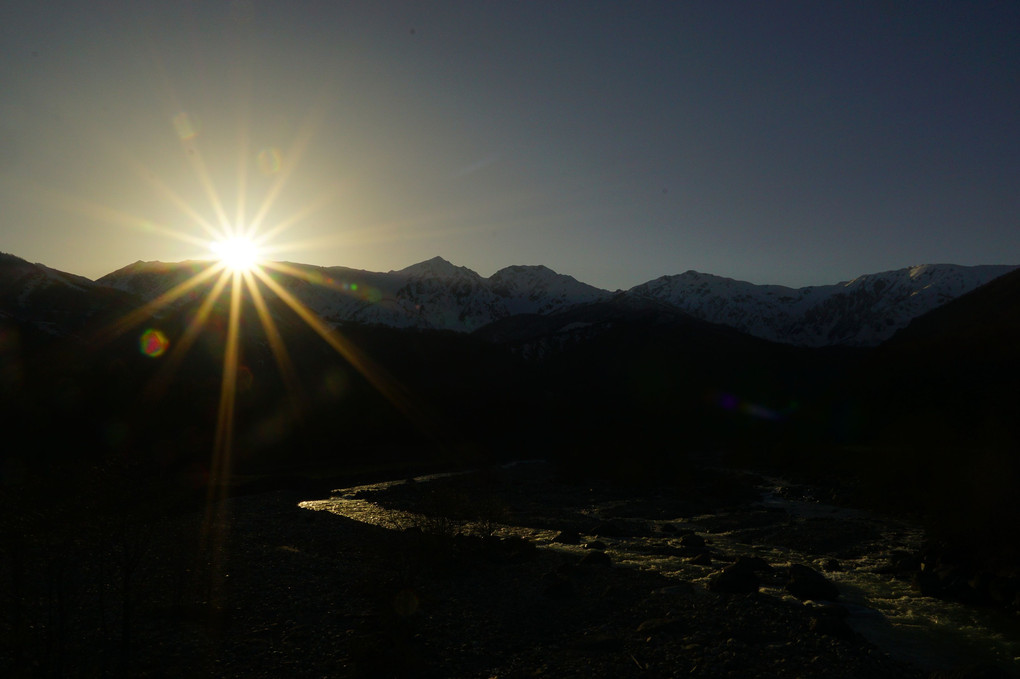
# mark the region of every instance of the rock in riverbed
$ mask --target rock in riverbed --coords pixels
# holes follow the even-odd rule
[[[803,600],[811,599],[834,600],[839,597],[839,590],[834,584],[817,571],[801,564],[792,564],[789,569],[789,579],[784,588],[796,597]]]

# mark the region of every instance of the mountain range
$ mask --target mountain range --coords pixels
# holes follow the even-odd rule
[[[652,302],[707,322],[724,325],[762,339],[805,347],[878,345],[918,317],[1017,268],[1013,265],[964,266],[951,264],[929,264],[864,275],[836,284],[798,288],[756,284],[693,271],[658,278],[624,291],[605,291],[543,266],[509,266],[487,278],[437,257],[402,269],[383,273],[346,268],[290,264],[270,274],[296,298],[325,321],[337,325],[354,322],[395,327],[472,332],[513,317],[517,334],[529,323],[540,329],[584,321],[573,320],[581,307],[613,301],[615,307],[643,308]],[[28,295],[45,281],[83,288],[93,285],[127,292],[149,302],[209,266],[209,262],[136,262],[92,282],[37,265],[30,290],[18,294]]]
[[[268,287],[261,288],[277,334],[264,330],[247,292],[236,339],[235,467],[255,473],[326,472],[340,465],[452,463],[475,465],[489,457],[549,457],[577,474],[599,473],[656,481],[682,472],[685,454],[722,450],[739,464],[776,464],[786,472],[855,479],[882,503],[925,514],[960,536],[977,535],[989,545],[1007,544],[989,532],[1020,517],[1015,491],[1019,476],[1020,267],[927,265],[861,276],[845,283],[797,289],[758,285],[694,272],[662,277],[625,291],[603,291],[541,266],[510,266],[487,278],[436,257],[402,270],[384,273],[296,264],[266,267],[275,282],[339,332],[311,327]],[[155,475],[191,484],[219,439],[231,318],[228,296],[205,310],[211,278],[167,305],[147,304],[213,265],[209,262],[138,262],[94,281],[0,253],[0,426],[12,441],[32,441],[32,447],[7,446],[0,454],[0,472],[122,459],[150,464]],[[152,327],[164,333],[171,348],[159,359],[138,346]],[[203,310],[210,312],[199,334],[190,334]]]

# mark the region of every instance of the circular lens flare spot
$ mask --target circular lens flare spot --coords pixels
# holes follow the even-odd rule
[[[155,358],[163,355],[169,346],[169,341],[166,336],[162,331],[149,328],[141,335],[140,342],[140,349],[141,353],[147,356]]]
[[[222,263],[231,270],[244,272],[251,269],[257,264],[259,257],[258,247],[250,239],[243,237],[234,237],[223,241],[215,242],[210,245],[211,249]]]
[[[257,164],[260,171],[265,175],[272,175],[278,173],[282,166],[282,155],[280,151],[274,147],[262,149],[257,156]]]
[[[195,138],[198,134],[198,125],[196,120],[186,112],[180,112],[173,117],[172,122],[175,130],[182,141],[189,141]]]

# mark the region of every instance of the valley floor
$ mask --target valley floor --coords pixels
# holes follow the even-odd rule
[[[218,504],[216,515],[179,517],[146,550],[137,572],[129,643],[121,645],[49,645],[61,654],[31,656],[56,636],[38,633],[15,669],[21,674],[100,675],[222,677],[689,677],[949,677],[890,656],[844,624],[838,607],[805,605],[766,587],[753,595],[712,591],[709,575],[733,564],[738,555],[711,538],[703,551],[687,529],[668,529],[673,516],[701,516],[701,533],[708,535],[726,521],[749,521],[739,529],[797,544],[827,540],[849,557],[854,543],[868,536],[782,528],[792,524],[761,519],[770,512],[744,513],[707,514],[713,501],[733,508],[747,505],[752,488],[742,480],[699,479],[706,492],[639,499],[607,484],[570,484],[527,478],[510,469],[421,482],[409,482],[348,492],[348,499],[368,498],[394,512],[367,524],[326,510],[329,503],[303,503],[308,495],[282,491],[233,498]],[[705,565],[668,574],[629,567],[614,543],[643,531],[647,548],[687,562],[704,552]],[[174,535],[204,534],[207,558],[201,564],[184,565]],[[509,523],[532,531],[527,538],[507,533]],[[762,574],[763,584],[780,577],[778,565]]]

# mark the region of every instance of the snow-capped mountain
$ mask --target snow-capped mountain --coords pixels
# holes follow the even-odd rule
[[[817,347],[831,345],[874,346],[889,338],[913,319],[1016,268],[1004,265],[966,266],[935,263],[861,276],[852,280],[831,285],[806,287],[797,289],[772,285],[760,285],[692,271],[673,276],[664,276],[631,289],[626,294],[668,302],[700,319],[727,325],[764,339],[803,346]]]
[[[380,273],[341,267],[322,267],[287,263],[265,268],[271,277],[300,302],[327,321],[334,323],[352,322],[371,323],[401,328],[426,328],[469,332],[502,318],[523,313],[551,313],[606,298],[609,293],[542,266],[513,266],[505,268],[486,279],[468,268],[454,265],[439,256],[400,270]],[[188,262],[177,264],[154,262],[138,262],[98,279],[97,283],[133,293],[147,300],[156,298],[210,266],[210,262]],[[196,290],[195,294],[204,294],[204,290]]]
[[[588,303],[606,299],[609,293],[578,281],[572,277],[560,274],[542,265],[532,266],[516,265],[499,270],[488,279],[490,289],[506,301],[507,307],[511,315],[526,313],[548,314],[563,310],[582,302]]]
[[[12,255],[0,253],[0,320],[7,319],[39,332],[44,336],[59,337],[70,335],[87,322],[104,318],[111,314],[127,309],[132,301],[129,296],[83,277],[29,262]]]
[[[418,326],[455,330],[473,330],[508,314],[505,301],[491,290],[486,279],[470,269],[456,266],[438,256],[431,259],[391,273],[392,284],[399,287],[394,291],[393,296],[410,317],[416,319]]]
[[[658,278],[626,291],[624,298],[656,300],[670,305],[698,319],[728,326],[766,340],[808,347],[835,345],[876,346],[919,316],[1018,267],[1005,265],[965,266],[949,264],[930,264],[865,275],[837,284],[796,288],[774,285],[760,285],[693,271]],[[272,277],[296,299],[330,323],[359,322],[402,328],[437,329],[470,332],[504,318],[526,314],[546,316],[584,305],[608,300],[613,294],[541,266],[509,266],[486,278],[467,268],[436,257],[400,270],[381,273],[345,268],[283,263],[265,267]],[[138,262],[101,278],[97,283],[130,292],[150,301],[202,271],[210,262],[159,263]],[[204,295],[207,288],[197,288],[190,295]]]

